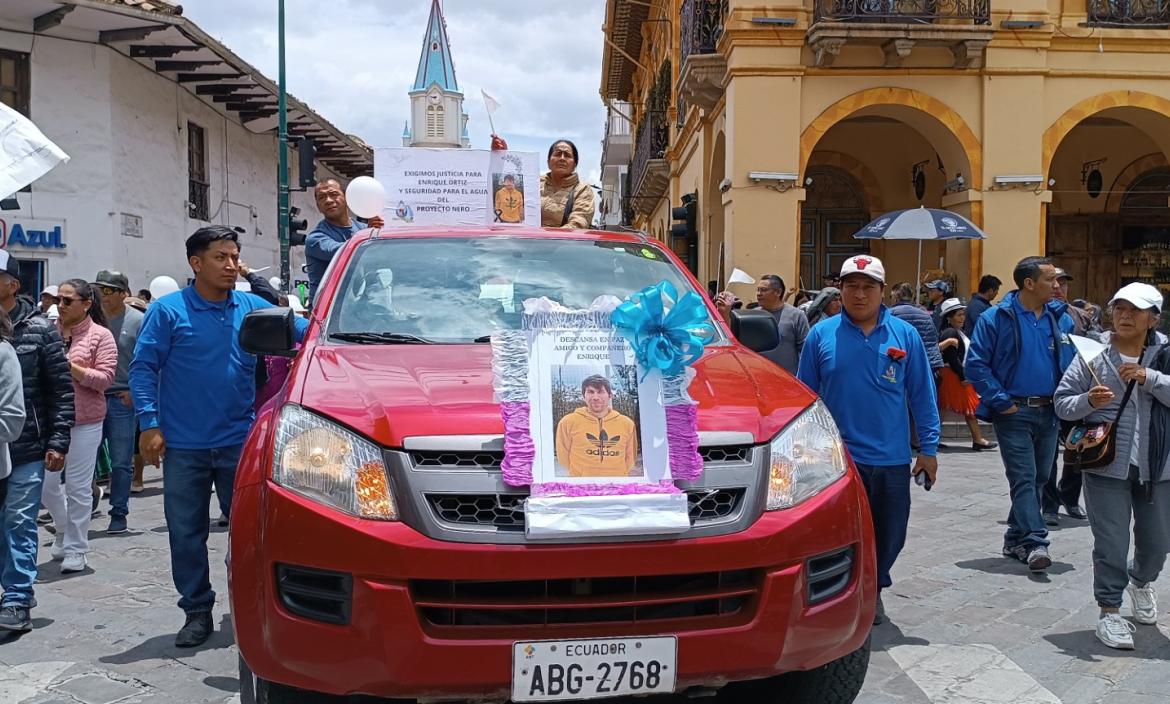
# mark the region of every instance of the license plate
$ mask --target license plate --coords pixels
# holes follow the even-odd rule
[[[581,700],[631,695],[669,693],[674,691],[676,678],[677,641],[675,637],[651,637],[517,642],[513,647],[512,700],[517,702]]]

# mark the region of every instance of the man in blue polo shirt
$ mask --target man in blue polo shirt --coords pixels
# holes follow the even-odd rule
[[[798,378],[821,397],[831,413],[865,486],[873,519],[877,549],[879,597],[875,625],[885,618],[879,590],[892,586],[890,571],[906,540],[910,506],[910,477],[925,473],[924,482],[935,483],[940,424],[932,372],[922,338],[913,326],[893,316],[882,303],[885,285],[884,265],[875,257],[861,255],[846,260],[841,272],[842,313],[811,328],[800,357]],[[906,412],[909,403],[922,449],[911,471],[910,422]]]
[[[255,372],[256,358],[240,349],[239,332],[246,313],[272,305],[255,295],[234,290],[240,270],[237,232],[224,226],[210,226],[196,231],[186,242],[187,255],[195,276],[193,285],[154,301],[144,317],[129,372],[129,383],[141,431],[140,448],[147,462],[158,466],[164,455],[164,511],[169,531],[172,574],[187,621],[176,637],[176,647],[195,647],[205,642],[214,629],[211,614],[216,595],[211,587],[207,549],[210,497],[213,484],[223,513],[229,516],[234,479],[243,443],[254,421]],[[298,317],[297,338],[303,337],[308,322]]]
[[[1075,352],[1068,337],[1074,325],[1065,312],[1067,305],[1056,299],[1059,289],[1057,270],[1049,258],[1028,257],[1018,263],[1012,275],[1018,290],[1008,293],[1000,303],[987,310],[976,323],[965,367],[966,375],[981,397],[976,416],[994,424],[1010,488],[1011,504],[1002,551],[1004,556],[1025,562],[1031,572],[1042,573],[1051,565],[1048,534],[1041,508],[1042,491],[1054,464],[1059,426],[1052,400],[1056,387]]]

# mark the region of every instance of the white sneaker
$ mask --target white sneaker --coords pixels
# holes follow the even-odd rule
[[[64,547],[64,535],[59,534],[54,537],[54,541],[50,551],[51,558],[55,561],[60,561],[64,559],[66,555]]]
[[[1135,649],[1132,634],[1136,631],[1136,627],[1117,613],[1111,613],[1100,616],[1095,634],[1099,640],[1110,648],[1129,650]]]
[[[1158,616],[1156,592],[1151,584],[1144,587],[1138,587],[1131,581],[1126,588],[1126,592],[1130,598],[1134,621],[1143,625],[1155,625]]]
[[[61,568],[61,573],[72,573],[84,571],[88,565],[84,554],[76,553],[68,553],[64,558]]]

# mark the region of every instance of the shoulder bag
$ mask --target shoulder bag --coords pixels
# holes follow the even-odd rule
[[[1064,463],[1075,471],[1105,468],[1116,460],[1116,443],[1117,425],[1126,409],[1137,381],[1130,381],[1123,396],[1116,418],[1113,422],[1095,423],[1078,423],[1071,428],[1062,443],[1064,450]]]
[[[575,189],[570,191],[570,195],[567,199],[563,215],[561,225],[559,226],[563,227],[567,224],[571,215],[577,195],[580,191]]]

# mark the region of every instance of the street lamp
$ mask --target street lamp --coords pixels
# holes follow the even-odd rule
[[[283,291],[290,291],[290,244],[289,239],[290,199],[287,145],[288,136],[286,86],[285,43],[285,0],[278,0],[278,134],[279,165],[278,170],[278,235],[280,250],[280,277]]]

